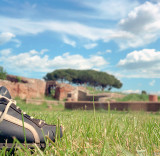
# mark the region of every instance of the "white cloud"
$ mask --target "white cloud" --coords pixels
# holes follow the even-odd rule
[[[70,53],[65,53],[61,56],[58,56],[54,58],[52,59],[54,60],[50,60],[50,64],[49,65],[50,67],[61,68],[66,68],[83,69],[87,69],[98,68],[102,67],[102,66],[107,64],[107,63],[104,59],[103,57],[97,56],[90,56],[89,58],[85,58],[82,56],[78,54],[72,55],[68,54]]]
[[[2,56],[6,56],[5,57],[11,54],[11,49],[4,49],[0,51],[0,55]]]
[[[61,56],[57,56],[51,59],[50,58],[48,55],[41,56],[42,49],[41,52],[35,50],[31,50],[31,51],[15,55],[11,54],[6,58],[6,57],[2,55],[0,58],[0,62],[4,64],[4,67],[11,70],[14,69],[14,71],[21,73],[22,73],[22,68],[24,73],[25,71],[30,72],[50,72],[54,70],[55,69],[65,68],[84,69],[89,69],[98,68],[98,69],[108,64],[104,59],[103,57],[94,55],[87,58],[85,58],[79,54],[71,55],[69,53],[65,53]],[[9,63],[9,67],[8,65]]]
[[[43,49],[39,52],[34,49],[32,51],[31,49],[28,53],[31,55],[42,55],[50,50],[46,49]]]
[[[67,44],[73,46],[71,47],[76,47],[76,42],[72,40],[71,40],[65,36],[63,38],[63,42]]]
[[[112,52],[112,50],[108,49],[106,51],[102,52],[103,51],[99,51],[98,50],[97,55],[104,55]]]
[[[125,40],[118,41],[120,40],[117,41],[122,49],[129,47],[136,47],[145,45],[155,41],[160,37],[160,3],[158,3],[154,4],[149,2],[145,2],[145,3],[137,7],[132,11],[129,13],[127,18],[121,20],[119,24],[121,30],[122,30],[127,32],[133,35],[127,40],[123,39]]]
[[[93,13],[92,11],[92,16],[89,17],[93,18],[104,19],[108,19],[115,20],[120,19],[126,16],[130,10],[139,5],[140,4],[136,1],[132,0],[133,1],[127,0],[119,0],[121,1],[113,0],[95,0],[86,0],[84,1],[80,1],[81,4],[90,8],[95,11]]]
[[[38,54],[39,52],[33,49],[34,50],[30,50],[29,53],[29,54],[34,55]]]
[[[124,92],[122,93],[130,94],[135,93],[136,94],[140,94],[142,92],[139,90],[125,90],[121,92]]]
[[[114,31],[109,29],[98,28],[94,27],[90,27],[79,23],[73,22],[69,22],[51,21],[33,21],[26,19],[18,19],[3,17],[0,16],[1,23],[0,28],[1,31],[9,30],[14,33],[20,35],[33,34],[37,34],[41,32],[47,31],[47,30],[60,33],[62,34],[66,34],[71,35],[76,37],[80,37],[92,40],[93,41],[102,39],[103,40],[107,41],[111,39],[113,35],[113,37],[115,37],[119,34],[119,35],[123,34],[124,38],[126,36],[127,38],[128,34],[124,32],[120,32],[120,34],[119,33]],[[10,23],[13,23],[11,27]]]
[[[79,22],[69,22],[48,20],[44,21],[33,21],[28,19],[24,19],[12,18],[0,16],[0,20],[1,22],[0,27],[0,31],[8,31],[14,33],[12,34],[21,35],[25,35],[32,34],[34,35],[42,32],[49,31],[55,32],[65,36],[68,35],[73,36],[79,38],[77,39],[82,38],[92,41],[103,40],[101,41],[107,42],[113,39],[113,41],[114,39],[117,43],[119,39],[121,41],[122,39],[127,40],[134,37],[132,34],[125,31],[118,30],[114,29],[108,29],[93,27],[78,23]],[[72,43],[67,40],[65,40],[69,45],[69,43],[72,44],[74,46],[75,44],[72,40]],[[95,42],[93,45],[89,45],[92,46],[96,46]],[[12,25],[10,24],[11,22],[12,24]]]
[[[21,46],[21,41],[17,39],[13,39],[12,41],[16,43],[16,46],[17,48]]]
[[[160,76],[160,51],[155,51],[155,49],[145,49],[138,51],[134,51],[128,54],[127,54],[126,58],[119,61],[118,66],[119,67],[120,67],[129,73],[134,77],[135,76],[142,77],[155,78],[159,78]],[[127,75],[129,75],[128,73]]]
[[[63,36],[70,36],[75,37],[79,39],[86,39],[92,42],[97,42],[95,41],[101,40],[104,42],[108,42],[112,40],[116,42],[120,47],[121,50],[125,49],[129,47],[133,47],[132,48],[146,45],[155,41],[160,37],[160,3],[156,3],[146,2],[138,6],[136,5],[138,4],[135,0],[132,4],[130,0],[115,1],[115,0],[104,1],[106,0],[96,1],[90,1],[90,0],[83,2],[78,2],[95,10],[95,15],[98,11],[99,14],[103,14],[103,16],[112,15],[115,11],[117,16],[121,17],[121,13],[125,15],[120,21],[117,27],[112,28],[108,28],[92,26],[87,25],[76,22],[68,21],[44,20],[34,20],[21,18],[12,18],[0,16],[1,25],[0,23],[0,32],[9,32],[16,35],[20,35],[37,34],[42,32],[49,31],[59,33]],[[66,44],[70,44],[72,46],[76,46],[76,42],[71,40],[66,37],[62,38]],[[128,16],[126,18],[126,14],[129,12]],[[125,13],[121,10],[125,10]],[[130,11],[133,7],[134,9]]]
[[[107,48],[106,53],[111,53],[113,51],[109,49],[108,50]]]
[[[75,22],[71,22],[55,21],[34,21],[27,19],[20,19],[4,17],[0,16],[1,25],[0,26],[0,31],[5,31],[7,30],[17,35],[18,35],[37,34],[46,31],[51,31],[63,34],[66,35],[64,34],[73,35],[71,36],[86,38],[92,40],[104,39],[108,40],[108,37],[106,36],[110,36],[113,33],[115,33],[111,30],[107,29],[103,29],[99,28],[91,27]],[[11,22],[12,24],[12,25],[10,24]]]
[[[150,86],[154,86],[156,81],[154,80],[152,80],[149,84]]]
[[[11,39],[15,37],[16,36],[12,33],[8,32],[4,32],[0,34],[0,45],[1,45],[10,41]]]
[[[83,46],[87,49],[92,49],[96,47],[97,45],[97,43],[89,43],[91,44],[86,44]]]
[[[160,97],[160,91],[153,91],[155,92],[152,91],[148,94],[155,95],[159,95]]]
[[[42,55],[50,50],[48,50],[48,49],[42,49],[40,52],[41,56]]]

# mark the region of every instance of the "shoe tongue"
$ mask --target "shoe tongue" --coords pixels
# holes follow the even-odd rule
[[[1,86],[0,89],[0,95],[7,97],[9,99],[11,99],[11,96],[7,88],[3,86]]]

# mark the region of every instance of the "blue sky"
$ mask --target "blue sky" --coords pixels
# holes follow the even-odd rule
[[[93,69],[107,72],[116,76],[123,83],[123,87],[118,91],[140,93],[143,89],[150,93],[160,94],[160,36],[160,0],[151,0],[149,1],[141,0],[71,0],[1,0],[0,2],[0,65],[4,67],[6,71],[10,74],[33,78],[37,78],[41,79],[47,72],[51,72],[56,69],[66,68],[83,69]]]

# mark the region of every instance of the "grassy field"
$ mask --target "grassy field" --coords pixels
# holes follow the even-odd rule
[[[27,149],[26,147],[19,148],[15,151],[14,155],[40,155],[44,156],[49,155],[49,156],[54,155],[87,155],[85,156],[92,155],[117,156],[128,156],[137,155],[141,156],[160,155],[160,113],[134,112],[125,112],[107,111],[101,110],[97,111],[75,110],[72,111],[63,109],[65,108],[61,105],[52,107],[50,110],[46,104],[39,106],[30,104],[26,104],[21,100],[17,99],[19,106],[27,113],[37,118],[45,120],[49,124],[62,124],[64,128],[63,138],[51,144],[47,143],[47,146],[43,151],[36,147],[34,150]],[[7,153],[4,147],[0,152],[2,156]]]
[[[116,101],[149,101],[149,99],[148,95],[144,94],[129,94],[124,97],[120,99],[116,99]]]

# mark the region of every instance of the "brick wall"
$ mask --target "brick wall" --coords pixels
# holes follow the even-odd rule
[[[28,83],[17,82],[13,82],[6,80],[0,80],[0,86],[4,86],[8,89],[10,93],[13,98],[15,97],[19,97],[23,99],[30,98],[42,98],[45,94],[45,92],[46,82],[42,80],[36,79],[35,79],[21,78],[27,82]]]
[[[63,84],[59,84],[56,86],[55,93],[55,98],[59,100],[62,100],[67,98],[68,93],[73,92],[71,91],[75,90],[75,87],[72,86],[68,84],[62,83]]]
[[[111,103],[105,102],[94,102],[95,106],[95,109],[103,109],[108,110],[108,106],[110,103],[110,109],[113,110],[117,110],[121,111],[126,110],[126,111],[130,110],[135,111],[159,111],[160,109],[160,102],[109,102]],[[93,108],[93,102],[87,101],[80,101],[78,102],[65,102],[65,108],[68,109],[83,109],[92,110]]]

